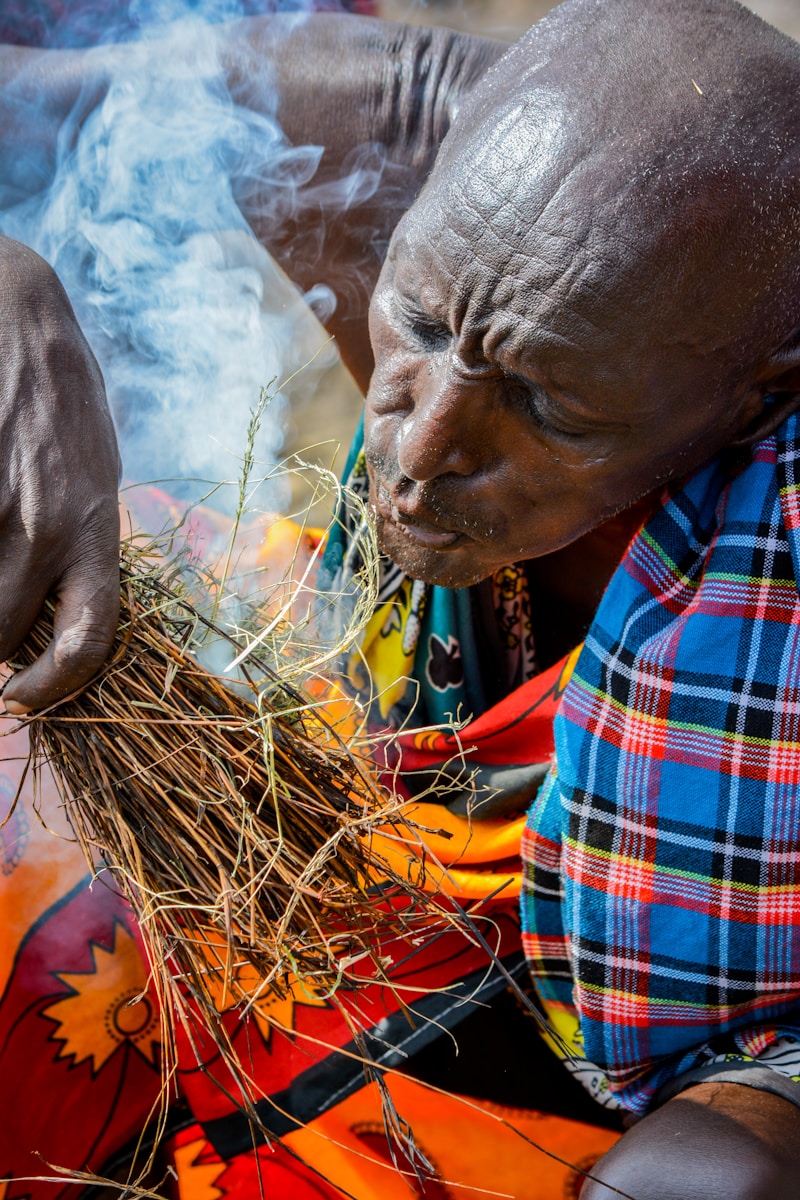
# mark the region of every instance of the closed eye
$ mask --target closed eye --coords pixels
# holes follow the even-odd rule
[[[396,294],[394,307],[404,331],[411,336],[418,345],[427,350],[436,351],[445,349],[452,339],[452,334],[448,325],[420,309],[400,296]]]
[[[518,376],[505,372],[508,392],[514,403],[522,408],[543,432],[563,438],[581,438],[588,432],[585,428],[579,428],[570,422],[569,415],[563,412],[560,405],[544,388]]]

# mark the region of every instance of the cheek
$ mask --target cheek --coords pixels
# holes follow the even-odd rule
[[[385,322],[380,325],[380,335],[374,344],[375,365],[366,397],[365,421],[367,429],[378,418],[401,420],[413,412],[415,389],[419,374],[424,367],[416,355],[409,354],[402,346],[390,327]]]
[[[402,405],[398,407],[398,388],[385,385],[377,373],[373,376],[367,396],[364,414],[364,448],[369,472],[377,471],[381,476],[395,478],[398,472],[397,459],[399,442],[403,421]]]
[[[368,331],[374,357],[377,365],[383,353],[385,333],[385,322],[383,306],[376,291],[373,296],[368,309]]]
[[[401,332],[395,325],[390,298],[385,290],[380,294],[376,293],[371,303],[369,311],[369,334],[375,362],[374,379],[397,371],[397,359],[403,356],[404,347]]]

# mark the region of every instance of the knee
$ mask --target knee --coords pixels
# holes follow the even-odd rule
[[[586,1180],[580,1192],[580,1200],[679,1200],[797,1200],[797,1174],[787,1174],[784,1165],[770,1156],[759,1156],[744,1166],[707,1157],[697,1160],[684,1156],[677,1147],[672,1155],[662,1158],[652,1156],[644,1161],[631,1161],[620,1142],[619,1153],[612,1151],[601,1160],[592,1171],[594,1178]]]
[[[581,1190],[581,1200],[613,1200],[621,1195],[636,1200],[797,1200],[800,1171],[800,1111],[781,1098],[736,1085],[703,1085],[681,1095],[635,1126],[595,1167]],[[720,1100],[720,1087],[734,1090],[724,1094]]]

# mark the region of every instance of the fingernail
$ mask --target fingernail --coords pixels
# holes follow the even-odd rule
[[[5,700],[4,705],[7,713],[14,716],[20,716],[25,715],[30,711],[30,708],[20,703],[13,700]]]

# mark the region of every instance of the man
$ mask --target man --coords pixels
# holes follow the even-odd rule
[[[382,239],[427,177],[392,236],[369,313],[374,365],[367,401],[364,456],[383,550],[409,577],[448,589],[469,587],[515,561],[535,560],[530,574],[562,628],[534,630],[543,662],[582,637],[595,599],[640,517],[607,525],[641,500],[655,515],[629,552],[590,631],[557,727],[557,768],[531,818],[528,939],[535,979],[550,1011],[564,1015],[574,1001],[584,1037],[603,1050],[606,1079],[638,1114],[662,1082],[690,1085],[633,1126],[581,1191],[585,1200],[619,1194],[658,1198],[795,1196],[800,1153],[800,1085],[757,1050],[794,1045],[798,989],[796,831],[791,819],[800,772],[792,752],[798,662],[791,635],[798,622],[793,463],[800,315],[799,48],[728,0],[700,4],[670,0],[569,0],[502,59],[488,43],[362,24],[312,23],[283,35],[276,61],[282,124],[293,141],[319,140],[329,149],[328,180],[356,143],[378,139],[387,146],[386,193],[329,221],[322,259],[303,265],[296,251],[319,212],[300,209],[296,228],[258,230],[299,279],[342,283],[354,258],[363,274],[336,318],[343,348],[365,382],[371,359],[359,325]],[[49,587],[60,588],[62,615],[53,649],[6,688],[8,707],[39,707],[79,683],[101,659],[113,628],[115,450],[95,374],[57,286],[23,250],[7,246],[2,262],[7,303],[23,313],[4,334],[16,382],[4,375],[5,529],[0,657],[13,651]],[[278,26],[257,24],[219,34],[236,95],[262,103],[254,62],[275,51]],[[41,64],[39,77],[57,110],[83,87],[89,104],[114,62],[106,58]],[[691,784],[692,804],[713,790],[715,824],[706,862],[694,867],[701,831],[670,805],[705,764],[713,740],[718,768]],[[662,859],[668,843],[698,895],[664,897],[680,866]],[[675,943],[705,941],[704,965],[663,944],[671,929]],[[675,750],[671,697],[687,697]],[[72,430],[92,446],[91,470],[82,467]],[[705,667],[703,687],[688,679],[687,655]],[[708,730],[707,710],[722,704],[734,712]],[[669,981],[674,995],[648,994],[650,976]],[[75,368],[60,379],[65,343]],[[44,379],[35,391],[27,381],[32,366]],[[713,558],[720,546],[748,559]],[[718,1065],[729,1056],[738,1078]]]

